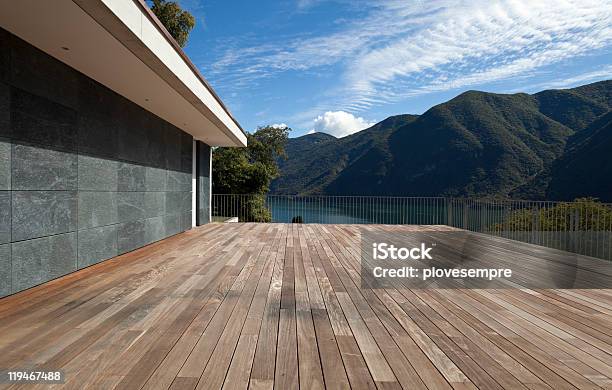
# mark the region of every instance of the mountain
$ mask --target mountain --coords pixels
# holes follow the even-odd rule
[[[543,199],[570,200],[580,197],[594,196],[605,201],[612,201],[612,150],[612,111],[609,111],[592,122],[586,129],[577,133],[568,140],[566,151],[563,156],[556,160],[549,169],[544,170],[531,180],[511,194],[513,197]]]
[[[359,174],[372,180],[386,173],[380,169],[389,157],[387,137],[395,130],[415,120],[418,116],[412,115],[399,115],[390,117],[379,123],[365,130],[339,139],[323,133],[315,133],[296,138],[290,139],[286,147],[287,159],[278,161],[282,176],[273,181],[271,188],[272,193],[285,194],[327,193],[326,189],[333,183],[340,174],[357,170],[354,174]]]
[[[603,176],[592,183],[584,183],[583,190],[575,190],[575,184],[593,177],[584,174],[592,169],[605,175],[612,173],[605,163],[611,152],[609,111],[612,104],[612,81],[604,81],[571,89],[543,91],[535,94],[497,94],[475,91],[465,92],[449,101],[433,107],[420,116],[408,115],[393,116],[367,129],[343,138],[316,133],[289,140],[287,147],[288,159],[280,162],[281,176],[271,184],[272,193],[286,194],[371,195],[422,196],[507,196],[543,199],[568,199],[578,194],[596,196],[602,199],[612,199],[612,192]]]

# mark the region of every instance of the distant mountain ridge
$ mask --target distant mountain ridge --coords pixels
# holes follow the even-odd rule
[[[612,166],[608,162],[612,153],[612,136],[610,112],[612,105],[612,81],[603,81],[571,89],[543,91],[535,94],[497,94],[470,90],[446,102],[433,107],[421,115],[399,115],[390,117],[367,129],[340,139],[320,132],[288,140],[287,160],[280,161],[281,176],[272,183],[271,192],[279,194],[312,194],[345,195],[523,197],[542,199],[566,200],[581,196],[593,196],[612,202],[612,186],[608,178],[612,177]]]

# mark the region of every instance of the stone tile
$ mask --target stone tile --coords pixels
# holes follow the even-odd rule
[[[191,175],[192,170],[193,150],[193,137],[189,134],[181,131],[181,167],[180,171],[184,173]]]
[[[80,155],[78,159],[78,189],[82,191],[117,191],[118,187],[118,169],[119,163],[113,160],[102,158],[86,156]]]
[[[30,93],[58,103],[74,110],[78,110],[79,92],[79,80],[85,76],[69,66],[13,35],[11,45],[11,51],[10,84]]]
[[[148,148],[146,165],[149,166],[161,168],[165,168],[165,159],[164,154],[165,148],[163,136],[163,132],[166,125],[162,119],[153,116],[147,130]]]
[[[119,222],[125,222],[144,219],[146,214],[145,196],[145,192],[118,192],[118,218]]]
[[[168,124],[164,132],[165,158],[165,167],[170,171],[180,171],[181,167],[181,131],[172,125]]]
[[[198,208],[197,213],[197,225],[200,226],[209,223],[211,219],[210,216],[210,210],[208,206],[204,206],[206,207]]]
[[[180,214],[182,211],[183,193],[174,191],[170,192],[166,192],[166,200],[165,213],[169,215]]]
[[[182,186],[182,173],[177,171],[169,170],[167,172],[167,190],[170,191],[180,191]]]
[[[10,100],[10,89],[9,85],[4,83],[5,82],[0,82],[0,137],[10,138],[12,132],[10,126],[10,111],[11,107]],[[0,42],[1,47],[2,42]]]
[[[102,226],[115,224],[119,222],[118,213],[118,194],[115,192],[93,192],[81,191],[79,193],[78,216],[78,226],[79,230]]]
[[[74,191],[12,191],[12,241],[19,241],[56,234],[70,232],[76,230],[77,222],[77,193]]]
[[[145,170],[146,172],[145,166],[131,163],[120,162],[118,172],[118,191],[145,191],[145,177],[146,179]]]
[[[120,125],[118,133],[118,158],[138,164],[145,165],[149,162],[148,154],[150,141],[148,137],[148,129],[150,125],[152,115],[147,111],[132,103],[127,105],[118,118]]]
[[[180,191],[184,191],[188,192],[192,191],[193,185],[193,177],[191,173],[192,172],[183,172],[181,176],[181,182]]]
[[[77,190],[77,155],[73,152],[63,152],[43,147],[32,146],[19,144],[12,144],[12,190]]]
[[[11,190],[11,145],[9,140],[0,138],[0,190]]]
[[[187,212],[191,213],[193,201],[191,192],[182,192],[181,211],[183,212]]]
[[[3,297],[12,293],[12,276],[11,251],[10,244],[6,244],[4,245],[0,245],[0,297]]]
[[[158,241],[165,238],[165,228],[164,223],[163,216],[158,216],[160,217],[150,218],[145,220],[145,243],[147,244]]]
[[[186,212],[181,214],[180,225],[181,225],[180,230],[182,231],[186,231],[192,228],[192,216],[191,212]]]
[[[192,177],[191,173],[188,173],[176,171],[168,171],[168,186],[167,184],[168,191],[191,191],[192,187]]]
[[[167,172],[164,168],[149,167],[145,167],[145,191],[166,191],[167,181]]]
[[[80,80],[79,103],[78,136],[79,152],[94,157],[106,157],[116,159],[118,154],[118,132],[120,128],[119,118],[123,118],[120,112],[126,108],[124,106],[134,104],[94,80],[85,77]]]
[[[208,185],[204,185],[200,191],[197,192],[198,196],[196,200],[197,204],[198,216],[198,225],[202,225],[210,222],[210,188]]]
[[[211,154],[211,147],[205,143],[201,141],[196,141],[196,147],[197,167],[199,175],[208,177],[210,172],[209,167],[210,160]]]
[[[121,127],[114,116],[106,117],[99,114],[86,114],[80,114],[77,122],[78,146],[80,153],[96,157],[100,157],[117,158],[118,152],[118,133]]]
[[[113,225],[78,231],[78,268],[80,269],[117,256],[118,252],[118,225]]]
[[[23,290],[67,274],[76,270],[77,257],[77,246],[76,233],[69,233],[12,243],[12,286],[14,292]]]
[[[47,146],[62,150],[72,151],[76,150],[77,140],[77,115],[74,110],[44,98],[30,94],[12,87],[11,100],[11,134],[13,138],[24,142]]]
[[[166,215],[164,218],[165,233],[166,237],[172,236],[181,232],[181,214],[176,214],[174,215]]]
[[[150,218],[159,216],[163,216],[165,213],[165,192],[145,192],[145,217]]]
[[[146,244],[145,237],[145,220],[139,220],[137,221],[132,221],[124,223],[118,225],[118,253],[121,254],[134,250],[143,246]]]
[[[8,191],[0,191],[0,244],[8,243],[11,239],[11,193]]]
[[[106,118],[111,119],[120,116],[120,111],[124,109],[126,105],[133,105],[134,103],[125,98],[96,81],[87,77],[82,77],[79,81],[79,113],[86,116],[96,115],[102,118]]]
[[[198,141],[197,146],[197,196],[196,200],[197,214],[197,224],[202,225],[210,222],[210,215],[209,211],[210,207],[210,193],[211,189],[210,184],[210,146],[202,142]]]

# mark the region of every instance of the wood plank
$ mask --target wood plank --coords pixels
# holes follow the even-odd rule
[[[280,308],[280,315],[278,333],[278,345],[276,357],[276,368],[274,380],[274,389],[282,390],[287,389],[296,389],[299,387],[296,327],[295,308]]]
[[[282,243],[276,253],[276,262],[277,266],[273,273],[269,291],[259,332],[257,346],[251,373],[249,385],[252,388],[272,388],[274,383],[278,330],[285,257],[288,229],[283,229]]]
[[[450,389],[498,388],[571,389],[612,388],[612,290],[603,288],[566,290],[508,288],[497,290],[409,290],[400,281],[387,283],[380,289],[369,289],[370,279],[361,282],[361,231],[376,231],[388,236],[417,232],[428,234],[456,229],[440,226],[268,224],[234,224],[213,224],[195,229],[0,300],[0,366],[63,369],[67,376],[66,383],[53,388],[232,389]],[[476,244],[490,256],[491,264],[507,264],[520,257],[522,270],[536,270],[540,261],[564,261],[559,252],[481,234]],[[451,238],[441,244],[450,254],[457,240]]]

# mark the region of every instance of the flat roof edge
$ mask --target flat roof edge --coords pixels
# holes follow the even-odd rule
[[[228,137],[233,140],[234,146],[246,146],[247,134],[212,87],[155,15],[143,0],[71,0],[145,65],[155,73]]]
[[[150,20],[169,43],[173,46],[175,50],[196,76],[203,83],[206,88],[243,133],[246,135],[245,131],[241,126],[210,84],[176,41],[167,30],[165,27],[148,6],[144,0],[131,0],[138,5],[145,15]]]

